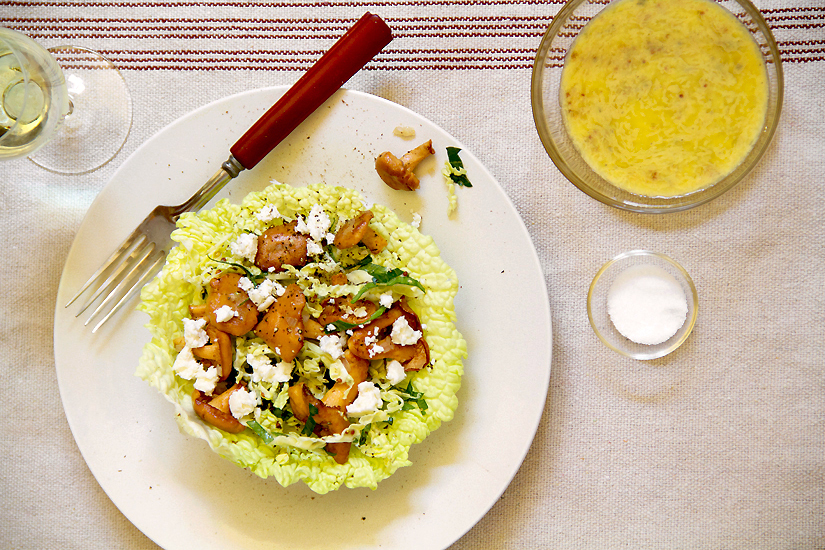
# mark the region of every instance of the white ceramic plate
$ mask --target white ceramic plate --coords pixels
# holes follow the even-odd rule
[[[263,480],[212,453],[204,442],[179,433],[170,403],[133,374],[147,335],[145,314],[135,312],[118,315],[93,336],[64,304],[87,277],[156,204],[179,204],[201,186],[228,156],[229,146],[286,90],[280,87],[251,91],[212,103],[174,122],[138,149],[122,166],[91,207],[74,241],[61,279],[55,318],[55,352],[58,381],[66,414],[77,444],[98,482],[127,518],[159,545],[168,549],[324,548],[359,549],[388,548],[418,550],[445,548],[462,536],[490,509],[512,480],[530,446],[544,408],[550,375],[551,323],[543,275],[532,242],[518,214],[497,182],[468,150],[461,153],[474,187],[458,189],[458,214],[448,219],[446,189],[440,174],[448,146],[462,146],[451,136],[418,114],[380,98],[351,91],[339,91],[256,168],[241,175],[218,196],[238,202],[250,191],[261,189],[272,179],[298,186],[321,181],[357,188],[371,201],[387,205],[409,222],[412,210],[422,215],[421,231],[433,236],[445,260],[457,271],[461,285],[456,302],[459,327],[470,347],[456,417],[410,451],[411,465],[379,484],[377,491],[343,489],[320,497],[300,483],[284,489],[273,480]],[[400,153],[431,138],[437,154],[420,165],[421,189],[415,193],[392,191],[374,174],[373,159],[385,149]],[[416,129],[416,139],[406,141],[392,134],[399,124]]]

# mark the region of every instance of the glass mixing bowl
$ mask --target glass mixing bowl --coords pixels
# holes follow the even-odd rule
[[[783,75],[779,51],[770,29],[757,8],[747,0],[718,0],[719,4],[735,15],[753,35],[765,58],[769,89],[767,113],[763,128],[750,152],[733,171],[717,182],[697,192],[675,197],[653,197],[634,194],[617,187],[601,177],[584,161],[569,137],[562,118],[559,93],[562,70],[567,54],[581,29],[595,16],[611,4],[600,0],[569,0],[553,19],[541,41],[533,67],[531,96],[534,119],[541,140],[550,157],[562,174],[582,191],[605,204],[630,211],[653,213],[682,211],[705,203],[719,196],[733,187],[747,175],[759,161],[769,145],[778,125],[783,99]]]

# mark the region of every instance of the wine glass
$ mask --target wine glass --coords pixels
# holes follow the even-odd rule
[[[27,156],[36,164],[50,171],[65,174],[80,174],[92,171],[109,162],[121,149],[130,131],[132,118],[131,99],[123,77],[112,63],[97,52],[76,46],[58,46],[48,50],[24,34],[0,26],[0,160]]]

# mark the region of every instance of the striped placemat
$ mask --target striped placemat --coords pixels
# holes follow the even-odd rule
[[[157,1],[112,2],[93,0],[66,2],[43,0],[0,0],[0,25],[22,32],[48,45],[69,43],[97,49],[123,70],[228,71],[240,69],[258,71],[304,71],[367,10],[381,15],[394,31],[395,41],[369,64],[365,70],[413,71],[418,70],[493,70],[530,68],[543,33],[563,4],[562,0],[413,0],[394,2],[366,2],[343,0],[316,2],[293,0],[266,2],[253,0]],[[825,61],[825,5],[815,0],[807,0],[807,4],[775,1],[756,3],[774,32],[784,63],[808,63]]]

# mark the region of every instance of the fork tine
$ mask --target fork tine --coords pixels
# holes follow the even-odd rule
[[[142,275],[99,322],[95,326],[90,332],[94,333],[113,315],[138,291],[148,282],[151,277],[155,275],[165,261],[165,256],[161,250],[158,256],[152,264],[146,269]],[[85,326],[97,312],[97,309],[95,312],[84,325]],[[108,298],[114,296],[114,291]]]
[[[124,240],[116,251],[112,253],[108,259],[95,271],[83,285],[79,291],[69,300],[64,307],[68,307],[78,299],[94,282],[100,275],[104,272],[127,250],[131,248],[137,237],[143,235],[138,228]]]
[[[121,266],[123,269],[119,269],[119,274],[124,270],[127,265],[131,266],[126,273],[116,279],[107,282],[109,286],[116,281],[118,283],[112,289],[108,291],[106,296],[90,315],[84,326],[88,325],[91,320],[111,302],[118,296],[120,292],[131,279],[135,276],[143,273],[143,266],[147,259],[151,257],[156,248],[155,242],[150,242],[133,253]],[[79,316],[83,311],[82,309],[77,315]],[[91,304],[93,300],[88,303]]]
[[[138,262],[142,261],[145,256],[151,252],[155,245],[153,242],[146,242],[150,240],[145,234],[141,233],[136,236],[131,246],[122,251],[121,255],[117,260],[119,263],[112,262],[109,267],[116,266],[103,283],[99,285],[93,295],[88,298],[80,308],[76,315],[77,318],[105,292],[109,290],[113,285],[121,280],[123,272],[128,268]],[[127,257],[123,255],[131,250]]]

